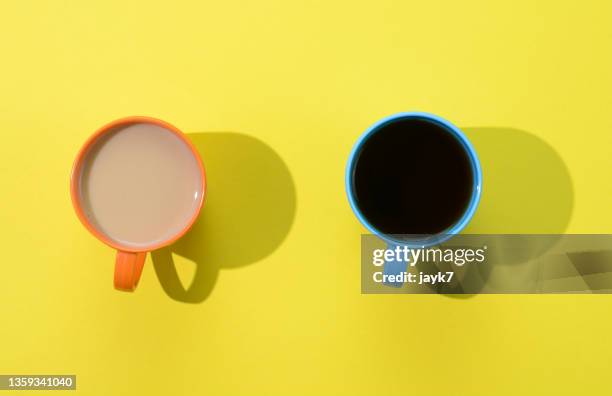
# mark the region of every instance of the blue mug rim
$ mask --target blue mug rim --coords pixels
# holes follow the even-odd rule
[[[430,113],[429,112],[401,112],[382,118],[369,127],[358,139],[351,151],[347,164],[345,175],[345,188],[351,208],[360,222],[371,232],[390,244],[423,247],[431,246],[444,242],[465,228],[474,215],[480,200],[482,191],[482,171],[479,159],[472,144],[461,130],[449,121],[439,116]],[[469,203],[461,218],[444,232],[420,239],[408,240],[395,238],[391,235],[385,234],[372,225],[364,216],[358,206],[353,192],[353,176],[357,158],[365,142],[373,135],[384,126],[399,119],[409,119],[418,118],[437,123],[454,136],[462,145],[468,155],[473,174],[472,195]]]

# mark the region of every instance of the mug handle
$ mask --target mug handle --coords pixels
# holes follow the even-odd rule
[[[128,291],[134,291],[140,279],[144,264],[147,252],[128,252],[119,250],[117,251],[114,276],[114,286],[117,290]]]
[[[385,261],[383,269],[383,274],[388,275],[399,275],[403,272],[407,271],[409,262],[407,261],[396,261],[394,257],[394,259],[389,261]],[[390,282],[388,281],[383,283],[386,286],[398,288],[401,288],[405,283],[397,281],[395,282]],[[390,243],[387,244],[387,249],[392,250],[401,245]]]

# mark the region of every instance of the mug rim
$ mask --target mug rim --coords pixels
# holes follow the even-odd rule
[[[482,171],[479,159],[474,148],[469,140],[461,130],[449,121],[439,116],[425,112],[411,111],[413,112],[401,112],[390,115],[379,120],[366,129],[357,140],[350,153],[345,172],[345,190],[352,210],[360,222],[372,233],[391,244],[419,247],[425,247],[435,245],[446,241],[465,228],[474,215],[482,194]],[[472,192],[469,204],[460,218],[447,229],[442,232],[420,239],[397,239],[392,235],[383,233],[370,223],[363,214],[356,201],[353,185],[353,177],[358,157],[365,142],[385,125],[400,119],[420,119],[418,118],[436,123],[453,135],[461,144],[470,159],[470,165],[473,173]]]
[[[85,142],[80,149],[73,163],[70,178],[70,194],[73,207],[80,221],[90,233],[107,245],[117,250],[136,253],[152,251],[170,245],[187,233],[194,224],[200,213],[206,193],[206,178],[205,169],[201,158],[195,146],[182,131],[165,121],[147,116],[127,116],[107,123],[96,130]],[[121,244],[113,240],[92,224],[83,211],[79,191],[82,167],[87,154],[98,139],[120,126],[124,126],[139,123],[152,124],[163,128],[173,133],[186,144],[195,160],[200,171],[200,178],[202,190],[195,209],[189,221],[183,229],[165,240],[148,245],[136,247]]]

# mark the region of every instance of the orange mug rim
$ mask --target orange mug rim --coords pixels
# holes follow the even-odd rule
[[[72,167],[70,179],[70,191],[72,204],[80,221],[93,235],[104,243],[111,247],[121,251],[138,253],[139,252],[149,252],[170,245],[186,234],[193,225],[198,217],[204,202],[206,191],[206,180],[205,169],[201,158],[196,148],[183,132],[174,126],[162,120],[156,118],[145,116],[129,116],[114,120],[97,129],[86,141],[77,154]],[[202,191],[196,208],[190,220],[182,230],[166,240],[153,244],[141,247],[136,247],[124,245],[112,240],[94,226],[89,220],[82,209],[79,190],[81,173],[83,162],[89,150],[98,139],[104,135],[111,132],[115,127],[136,123],[147,123],[159,126],[170,131],[186,143],[195,159],[200,171],[200,176],[202,187]]]

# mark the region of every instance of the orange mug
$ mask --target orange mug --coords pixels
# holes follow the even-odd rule
[[[148,117],[127,117],[108,123],[96,131],[85,143],[78,153],[72,168],[70,187],[72,203],[80,221],[94,236],[117,251],[114,276],[114,287],[119,290],[132,291],[136,288],[142,272],[147,252],[170,245],[185,234],[197,219],[202,207],[206,190],[206,180],[204,166],[196,148],[179,129],[163,121]]]

